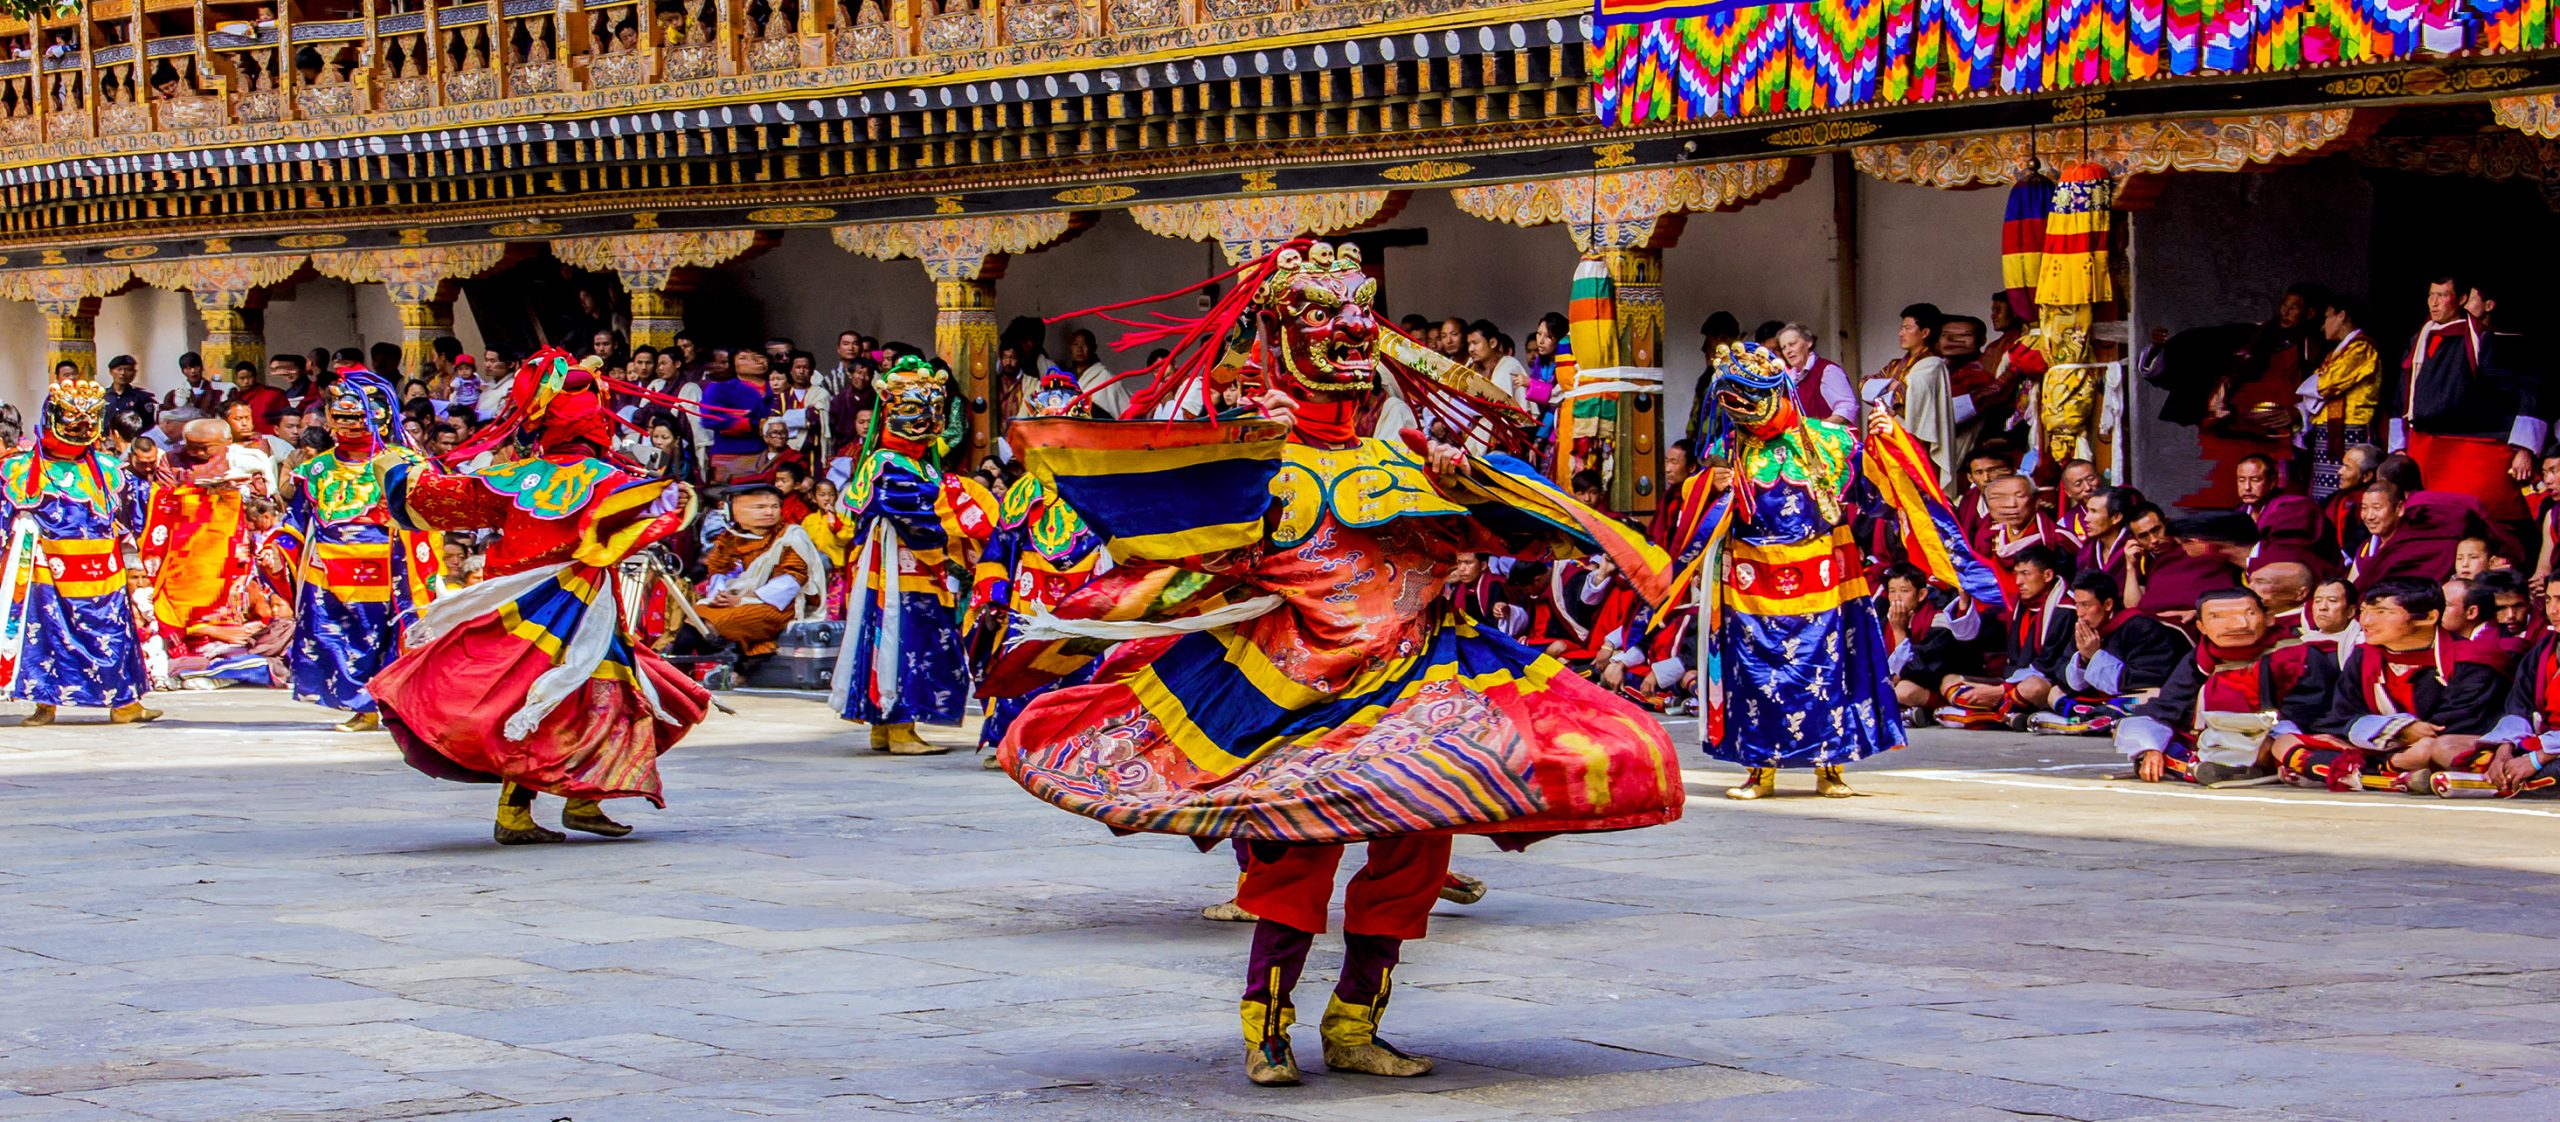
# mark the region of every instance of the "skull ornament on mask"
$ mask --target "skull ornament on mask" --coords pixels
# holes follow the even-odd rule
[[[85,446],[95,443],[101,431],[106,403],[105,392],[101,385],[84,377],[55,383],[44,405],[43,424],[45,435],[66,444]]]
[[[1374,349],[1378,329],[1374,310],[1377,282],[1363,271],[1357,247],[1314,242],[1303,250],[1284,249],[1275,257],[1275,270],[1257,291],[1254,300],[1273,368],[1268,383],[1300,401],[1330,401],[1360,396],[1378,388]]]
[[[1791,382],[1784,361],[1772,351],[1753,343],[1736,343],[1719,346],[1713,359],[1715,378],[1710,389],[1716,407],[1725,413],[1735,427],[1762,437],[1770,437],[1794,423],[1796,416],[1790,393]]]
[[[906,355],[895,362],[878,377],[879,423],[884,433],[910,442],[929,445],[942,433],[948,399],[946,381],[925,359]]]

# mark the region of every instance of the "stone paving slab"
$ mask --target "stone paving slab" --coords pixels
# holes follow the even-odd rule
[[[2259,789],[2221,793],[2131,785],[2103,741],[1921,731],[1914,746],[1852,772],[1866,798],[1820,801],[1799,790],[1754,806],[1717,798],[1734,773],[1692,757],[1690,815],[1654,831],[1556,839],[1514,856],[1462,838],[1458,863],[1494,887],[1479,906],[1443,906],[1400,972],[1389,1036],[1444,1063],[1432,1078],[1394,1083],[1323,1072],[1312,1024],[1298,1030],[1309,1084],[1275,1092],[1242,1081],[1233,1005],[1247,928],[1195,918],[1232,887],[1232,860],[1173,838],[1123,838],[1038,803],[967,756],[880,757],[812,697],[745,695],[666,761],[670,808],[627,807],[635,837],[503,851],[487,843],[492,790],[432,782],[401,765],[385,737],[331,733],[324,715],[265,692],[175,696],[161,725],[0,731],[0,1120],[621,1122],[763,1118],[1415,1122],[2062,1118],[2135,1122],[2549,1119],[2560,1106],[2560,807]],[[1313,1016],[1339,952],[1324,939],[1302,986]]]

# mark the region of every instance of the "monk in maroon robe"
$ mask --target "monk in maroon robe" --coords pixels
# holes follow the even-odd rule
[[[2490,528],[2475,498],[2435,491],[2423,491],[2407,496],[2390,480],[2376,479],[2367,486],[2361,501],[2361,517],[2370,536],[2350,560],[2350,577],[2362,587],[2393,577],[2414,577],[2440,584],[2451,577],[2456,550],[2463,537],[2489,535]]]
[[[2135,576],[2135,589],[2127,595],[2132,610],[2158,618],[2182,619],[2193,614],[2203,593],[2241,586],[2242,574],[2233,557],[2235,544],[2211,538],[2231,536],[2224,533],[2190,540],[2172,530],[2160,508],[2145,503],[2128,522],[2135,546],[2128,563]]]

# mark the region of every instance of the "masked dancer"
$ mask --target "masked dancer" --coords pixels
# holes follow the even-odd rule
[[[831,705],[847,720],[868,725],[871,749],[901,755],[939,754],[951,748],[925,741],[914,730],[918,722],[957,726],[970,690],[970,672],[962,637],[959,589],[967,582],[969,551],[989,537],[995,501],[980,483],[938,467],[950,444],[948,380],[920,356],[899,357],[874,380],[879,399],[861,462],[839,496],[835,534],[852,579],[844,646],[833,679]]]
[[[529,812],[536,792],[564,798],[563,827],[612,838],[631,831],[602,812],[601,800],[634,796],[665,805],[656,760],[705,716],[710,693],[632,635],[619,562],[684,528],[696,512],[692,489],[617,458],[608,390],[649,397],[547,348],[518,370],[498,420],[446,459],[464,463],[488,450],[498,458],[480,470],[449,472],[383,452],[375,456],[395,524],[412,531],[497,530],[481,582],[442,597],[409,631],[410,649],[377,675],[369,689],[410,766],[440,779],[501,784],[494,839],[508,845],[562,841],[565,835],[537,825]]]
[[[1453,834],[1487,834],[1509,849],[1555,833],[1645,827],[1677,818],[1683,797],[1672,741],[1650,717],[1534,650],[1460,615],[1442,592],[1463,553],[1536,557],[1609,550],[1652,597],[1669,593],[1668,559],[1631,529],[1557,491],[1512,455],[1361,436],[1389,374],[1422,406],[1489,417],[1496,411],[1380,358],[1375,289],[1354,248],[1299,241],[1213,282],[1235,285],[1204,319],[1187,325],[1133,415],[1150,415],[1166,394],[1203,395],[1226,329],[1248,313],[1260,318],[1258,414],[1179,422],[1048,419],[1015,422],[1013,442],[1102,537],[1120,565],[1069,596],[997,664],[991,689],[1030,667],[1052,676],[1078,654],[1120,640],[1087,683],[1033,699],[1007,733],[998,759],[1034,795],[1117,829],[1239,840],[1247,851],[1237,904],[1257,919],[1240,1010],[1248,1078],[1263,1086],[1298,1083],[1292,991],[1326,915],[1345,846],[1367,842],[1366,863],[1344,894],[1346,957],[1320,1028],[1328,1069],[1387,1076],[1423,1075],[1433,1064],[1377,1037],[1404,942],[1420,938],[1446,880]],[[1495,424],[1488,443],[1526,448],[1527,433]]]
[[[43,408],[34,446],[0,460],[0,521],[9,527],[4,561],[0,561],[0,684],[8,697],[36,704],[23,727],[51,725],[61,704],[106,708],[110,724],[145,722],[162,715],[140,703],[150,681],[122,557],[122,541],[137,534],[147,519],[149,491],[120,458],[95,447],[104,421],[105,391],[92,379],[75,378],[54,382]]]
[[[1927,452],[1881,410],[1873,412],[1866,448],[1848,425],[1803,416],[1790,391],[1792,378],[1779,356],[1755,344],[1735,343],[1715,355],[1709,484],[1686,493],[1696,512],[1683,518],[1684,561],[1706,569],[1707,753],[1747,768],[1746,779],[1726,796],[1746,800],[1771,796],[1780,767],[1813,766],[1818,795],[1853,796],[1842,766],[1906,742],[1885,644],[1850,521],[1853,508],[1891,509],[1901,526],[1903,552],[1932,578],[1997,611],[2004,601],[1997,576],[1971,553],[1932,471]]]
[[[403,637],[440,590],[442,565],[434,534],[402,528],[394,522],[383,488],[382,473],[394,466],[413,468],[424,458],[407,447],[392,385],[376,373],[360,368],[342,368],[327,390],[327,419],[334,446],[292,469],[288,510],[273,543],[279,565],[292,574],[297,626],[289,664],[296,698],[353,714],[336,728],[350,732],[378,730],[382,719],[367,685],[402,649]]]

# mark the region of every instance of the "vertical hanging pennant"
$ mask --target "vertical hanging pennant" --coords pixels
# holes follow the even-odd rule
[[[2053,462],[2091,456],[2105,388],[2104,369],[2091,363],[2090,335],[2095,306],[2112,300],[2107,248],[2113,183],[2105,167],[2081,163],[2064,170],[2053,192],[2053,205],[2046,224],[2045,250],[2037,287],[2039,351],[2051,362],[2038,390],[2036,427],[2042,453]]]
[[[2022,320],[2032,320],[2036,314],[2036,287],[2042,268],[2046,221],[2053,194],[2052,186],[2039,176],[2029,176],[2010,188],[2000,234],[2002,280],[2011,309]]]
[[[1562,404],[1556,434],[1557,462],[1556,482],[1570,483],[1576,442],[1598,436],[1601,402],[1570,396],[1583,371],[1607,369],[1621,365],[1614,285],[1606,260],[1588,255],[1580,261],[1573,276],[1568,305],[1568,339],[1571,349],[1572,368],[1569,372],[1562,354],[1559,358],[1555,395]]]

